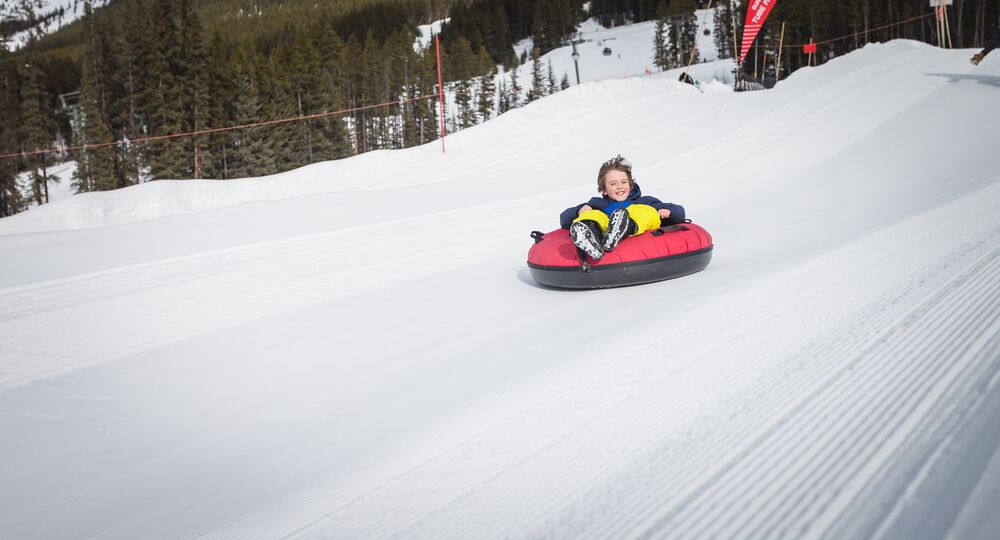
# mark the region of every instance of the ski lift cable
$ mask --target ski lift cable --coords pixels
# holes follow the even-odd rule
[[[696,33],[692,49],[687,66],[686,65],[685,71],[689,69],[693,62],[697,49],[698,37],[703,29],[708,17],[708,11],[711,10],[712,4],[714,0],[709,0],[709,1],[705,10],[705,14],[700,22],[698,31]]]

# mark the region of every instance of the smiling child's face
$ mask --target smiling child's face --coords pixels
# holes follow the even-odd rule
[[[626,200],[631,190],[631,187],[626,173],[618,170],[612,170],[607,172],[604,178],[604,194],[613,200],[618,202]]]

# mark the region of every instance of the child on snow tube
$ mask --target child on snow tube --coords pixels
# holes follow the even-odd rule
[[[685,220],[685,212],[682,206],[663,202],[654,197],[642,195],[639,187],[632,177],[631,164],[620,155],[603,163],[599,171],[597,182],[602,198],[594,197],[589,201],[567,209],[559,216],[562,228],[570,230],[570,235],[575,245],[593,260],[601,260],[606,252],[612,251],[626,236],[635,236],[661,226],[661,220],[672,222],[681,222]]]

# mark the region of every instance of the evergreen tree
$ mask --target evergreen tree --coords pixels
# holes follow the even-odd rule
[[[662,19],[658,19],[655,24],[654,29],[653,58],[654,65],[662,71],[669,69],[669,64],[667,60],[667,48],[668,38],[666,30],[667,26],[666,22]]]
[[[343,78],[346,91],[347,107],[352,109],[359,106],[364,98],[362,68],[362,50],[361,45],[356,35],[351,34],[347,39],[342,52],[341,66],[343,66]],[[360,112],[353,112],[348,120],[348,124],[353,145],[353,152],[357,154],[364,151],[361,127],[363,117]]]
[[[179,7],[180,39],[182,56],[179,60],[183,113],[182,130],[190,132],[200,131],[210,127],[211,113],[211,97],[209,91],[209,84],[211,76],[209,69],[209,53],[204,43],[202,24],[190,0],[181,0]],[[200,178],[203,174],[201,170],[203,163],[211,161],[207,136],[193,136],[186,141],[186,152],[191,162],[191,177]]]
[[[271,62],[275,84],[274,103],[283,103],[283,107],[278,108],[269,116],[273,118],[284,118],[303,117],[313,113],[317,108],[315,101],[319,96],[314,95],[320,74],[314,72],[318,63],[318,55],[307,40],[300,38],[274,52]],[[280,145],[281,150],[278,165],[278,171],[300,167],[314,161],[314,150],[322,148],[324,142],[317,139],[311,128],[313,121],[297,121],[273,126],[274,141]]]
[[[398,71],[402,62],[399,51],[395,46],[395,42],[390,35],[387,39],[380,41],[377,45],[380,51],[376,65],[375,78],[372,82],[374,93],[373,101],[377,103],[388,104],[373,110],[374,124],[378,142],[377,148],[384,149],[389,149],[397,147],[394,135],[397,113],[397,107],[388,103],[398,100],[402,84],[398,82],[399,75]]]
[[[539,49],[536,47],[532,49],[532,67],[531,71],[532,77],[531,82],[531,86],[528,92],[526,102],[529,103],[538,99],[546,95],[546,80],[541,67]]]
[[[290,75],[301,67],[301,59],[291,54],[289,48],[275,50],[271,57],[260,64],[257,82],[263,98],[261,118],[272,119],[283,119],[299,116],[299,106],[293,79]],[[295,121],[261,127],[265,142],[265,151],[273,165],[266,174],[293,169],[306,164],[302,150],[307,138],[307,130],[304,122]]]
[[[533,50],[537,50],[544,47],[546,51],[553,49],[553,35],[554,29],[550,24],[550,19],[548,16],[548,0],[541,0],[536,2],[532,22],[532,32]]]
[[[152,24],[150,28],[150,43],[156,45],[147,50],[146,66],[147,92],[145,100],[149,114],[150,133],[154,135],[165,135],[181,133],[184,127],[185,114],[180,62],[182,58],[182,46],[178,29],[177,14],[173,0],[152,0],[150,9]],[[190,167],[193,163],[189,156],[185,141],[179,138],[171,138],[153,142],[148,145],[151,173],[154,178],[187,178],[192,171]]]
[[[438,99],[421,99],[416,102],[415,113],[418,124],[419,138],[419,145],[439,137],[439,112],[437,108]],[[420,54],[418,78],[418,84],[420,95],[437,97],[441,90],[438,86],[436,55],[431,45]]]
[[[482,121],[486,121],[492,116],[495,105],[496,84],[495,83],[495,65],[484,46],[479,52],[479,72],[484,73],[480,79],[477,100],[477,108],[479,116]]]
[[[236,93],[232,82],[235,76],[231,70],[232,66],[231,44],[227,43],[220,33],[215,32],[210,40],[207,85],[209,99],[208,127],[219,128],[235,124],[231,109]],[[232,177],[230,173],[232,146],[239,137],[234,131],[209,133],[206,137],[208,151],[204,154],[200,164],[202,176],[206,178],[227,179]]]
[[[515,109],[521,106],[521,96],[523,89],[518,79],[518,69],[516,67],[510,71],[510,98],[507,104],[507,110]]]
[[[385,60],[383,74],[384,79],[383,90],[386,104],[396,101],[400,104],[387,106],[384,110],[387,142],[391,148],[399,149],[404,147],[405,132],[412,121],[413,108],[412,103],[405,101],[410,95],[416,93],[416,79],[414,71],[416,68],[417,60],[413,44],[415,35],[408,27],[401,27],[388,38],[385,47]]]
[[[560,90],[565,90],[569,88],[570,84],[569,80],[568,73],[564,72],[564,74],[560,82]]]
[[[81,131],[82,135],[76,142],[79,146],[109,142],[112,138],[111,132],[104,119],[104,115],[100,104],[100,83],[97,73],[96,62],[92,60],[84,62],[80,104]],[[77,168],[74,174],[74,186],[77,192],[113,190],[117,187],[113,146],[79,150],[77,157]]]
[[[376,103],[378,99],[382,71],[381,67],[382,55],[382,48],[376,39],[373,31],[369,29],[362,47],[362,62],[360,68],[360,83],[356,92],[357,99],[360,105],[370,105]],[[359,152],[365,152],[380,149],[379,145],[376,112],[369,109],[356,112],[357,126],[357,131],[359,135]]]
[[[678,26],[679,34],[676,41],[680,58],[680,66],[684,67],[692,63],[697,63],[700,58],[696,49],[698,25],[696,16],[694,12],[697,6],[693,0],[674,0],[671,4],[671,8],[679,22]]]
[[[14,153],[17,149],[17,128],[20,124],[20,109],[18,101],[19,79],[13,63],[7,60],[8,53],[0,43],[0,154]],[[22,207],[21,195],[17,185],[17,161],[13,159],[0,159],[0,217],[12,215],[20,211]]]
[[[107,120],[109,85],[106,50],[102,45],[102,38],[107,35],[95,27],[91,8],[88,1],[85,5],[84,30],[87,36],[87,47],[84,57],[80,101],[81,136],[76,143],[86,145],[99,144],[109,142],[113,139]],[[78,192],[112,190],[118,186],[115,164],[115,147],[100,147],[81,150],[77,157],[77,169],[74,176],[74,186]]]
[[[329,28],[323,28],[319,40],[319,52],[322,64],[320,72],[323,79],[322,83],[323,109],[329,111],[343,110],[347,105],[346,82],[343,63],[344,59],[344,43],[339,34]],[[315,127],[321,132],[326,145],[324,149],[317,149],[319,159],[326,160],[349,156],[352,152],[351,142],[347,130],[347,123],[344,116],[331,116],[318,121]]]
[[[493,9],[492,16],[488,18],[488,29],[485,35],[486,45],[491,58],[494,64],[505,59],[507,50],[508,52],[512,41],[509,23],[503,4],[499,3]]]
[[[682,58],[683,54],[680,47],[680,41],[681,27],[680,22],[676,19],[672,17],[672,22],[669,28],[669,49],[670,53],[673,58],[672,62],[675,67],[678,66],[685,65],[686,59]]]
[[[506,81],[506,74],[502,65],[501,66],[498,75],[496,106],[498,115],[505,113],[511,108],[511,95],[509,87]]]
[[[564,0],[538,0],[534,5],[534,11],[532,21],[532,35],[535,47],[543,54],[561,45],[564,39],[571,35],[576,29],[578,10],[573,6],[579,4]]]
[[[454,89],[454,97],[457,110],[456,127],[462,129],[476,124],[475,112],[473,105],[473,75],[475,71],[475,60],[468,41],[463,37],[458,37],[449,55],[451,69],[449,78],[457,79]]]
[[[234,56],[232,69],[236,91],[234,109],[237,126],[258,122],[261,114],[260,93],[258,88],[255,62],[245,49],[240,49]],[[266,175],[274,172],[274,163],[266,149],[261,128],[255,127],[240,130],[235,132],[234,164],[231,168],[231,177],[245,177]]]
[[[734,53],[733,21],[734,13],[734,8],[732,0],[722,0],[715,5],[714,12],[714,40],[718,54],[720,59],[725,58],[732,58]]]
[[[117,65],[111,81],[114,86],[109,113],[110,125],[113,132],[119,133],[121,139],[130,140],[142,137],[148,134],[142,99],[146,92],[144,73],[145,52],[150,46],[147,33],[148,23],[143,4],[138,0],[128,0],[124,6],[123,20],[115,25],[114,55],[117,60]],[[125,144],[117,148],[117,173],[120,186],[134,185],[142,181],[142,171],[145,167],[141,144]]]
[[[657,8],[665,0],[591,0],[590,15],[594,17],[604,26],[618,26],[624,24],[651,20],[657,17]]]
[[[460,36],[466,38],[473,50],[478,50],[479,46],[485,46],[495,64],[506,60],[511,44],[527,37],[536,37],[535,43],[545,51],[553,47],[565,36],[574,31],[582,0],[478,0],[474,2],[458,1],[452,2],[448,21],[441,32],[448,48],[452,48],[456,39]]]
[[[406,29],[401,29],[398,33],[402,35],[394,48],[398,48],[401,62],[401,97],[403,101],[400,112],[400,131],[397,135],[398,147],[404,148],[419,144],[420,134],[420,112],[419,101],[427,101],[418,98],[421,94],[420,86],[422,63],[419,53],[412,47],[412,37]]]
[[[288,76],[290,84],[289,89],[293,98],[296,112],[293,116],[303,117],[322,113],[326,110],[324,104],[330,100],[325,93],[320,55],[309,36],[301,34],[289,45],[285,58],[285,68],[291,72]],[[328,153],[326,149],[328,144],[320,125],[321,118],[292,123],[302,127],[298,135],[301,139],[297,154],[301,163],[308,164],[319,161],[318,155]],[[287,60],[293,58],[294,62]]]
[[[559,90],[558,82],[556,78],[552,64],[550,59],[547,64],[546,81],[546,95],[550,95],[554,93]]]
[[[674,49],[674,41],[675,35],[674,28],[671,23],[672,18],[670,11],[666,9],[666,4],[661,4],[659,8],[658,15],[655,25],[653,56],[654,65],[662,71],[675,68],[677,64],[676,59],[677,55]]]
[[[455,102],[457,111],[457,115],[452,124],[452,130],[455,131],[476,125],[477,121],[475,111],[473,104],[473,79],[463,79],[454,84]]]
[[[21,75],[21,128],[20,140],[25,151],[32,152],[48,149],[52,143],[53,121],[51,117],[52,101],[41,80],[43,74],[38,67],[38,59],[33,55],[28,57]],[[32,192],[35,202],[40,205],[48,202],[48,175],[49,155],[44,153],[30,155],[25,158],[25,167],[30,171]]]

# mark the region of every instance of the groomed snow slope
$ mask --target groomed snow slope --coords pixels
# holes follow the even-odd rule
[[[663,77],[606,81],[576,87],[449,138],[446,157],[438,144],[320,164],[269,179],[222,182],[157,182],[102,195],[72,197],[0,222],[0,487],[0,536],[8,538],[354,538],[607,537],[988,538],[1000,527],[1000,256],[1000,155],[996,153],[1000,56],[970,67],[971,51],[949,51],[896,40],[797,73],[770,92],[707,95]],[[549,291],[533,285],[524,265],[531,229],[553,229],[560,210],[591,195],[598,163],[620,152],[633,160],[643,191],[680,204],[715,236],[715,259],[704,273],[646,286],[590,292]]]

